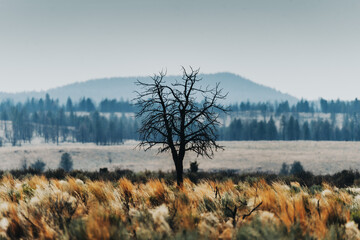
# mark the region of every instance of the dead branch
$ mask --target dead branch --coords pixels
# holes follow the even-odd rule
[[[261,202],[247,214],[243,215],[243,219],[242,217],[243,220],[247,217],[251,215],[255,210],[261,206],[263,202]]]

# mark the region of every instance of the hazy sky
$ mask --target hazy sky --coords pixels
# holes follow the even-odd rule
[[[222,71],[228,71],[241,75],[254,81],[272,87],[300,98],[318,99],[318,97],[351,99],[360,96],[360,1],[356,0],[201,0],[146,0],[140,1],[128,0],[0,0],[0,91],[16,92],[26,90],[38,90],[90,79],[114,76],[147,76],[164,68],[171,74],[180,74],[180,65],[200,67],[203,73],[212,73]]]

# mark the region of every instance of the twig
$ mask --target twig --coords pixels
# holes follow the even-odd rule
[[[243,220],[247,217],[251,215],[257,208],[261,206],[263,202],[261,202],[247,214],[243,215]]]
[[[218,195],[221,200],[221,197],[218,187],[216,186],[215,195],[215,197],[216,199]]]
[[[320,199],[318,199],[317,204],[317,209],[320,219],[321,219],[320,205],[319,201],[320,203]]]
[[[234,209],[235,210],[230,209],[226,204],[226,209],[230,211],[232,215],[233,221],[233,225],[235,228],[236,224],[236,217],[237,209],[238,209],[236,205]]]
[[[244,201],[243,201],[239,199],[239,201],[243,206],[247,206],[247,204],[246,200]]]

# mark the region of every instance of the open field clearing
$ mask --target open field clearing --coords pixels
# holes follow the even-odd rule
[[[64,180],[47,179],[43,176],[32,176],[19,180],[9,175],[0,179],[0,239],[7,239],[206,239],[360,239],[360,233],[357,225],[360,221],[360,188],[339,189],[325,184],[306,188],[293,181],[289,185],[279,182],[267,183],[263,180],[257,179],[235,183],[230,180],[223,182],[203,181],[195,184],[186,179],[182,188],[157,179],[149,180],[144,183],[134,183],[124,178],[115,182],[82,180],[69,177]]]
[[[299,160],[303,165],[305,169],[317,174],[323,174],[339,172],[344,169],[358,169],[360,166],[360,142],[329,142],[295,141],[290,142],[280,141],[266,142],[268,141],[261,141],[257,142],[220,142],[225,146],[225,150],[216,153],[213,159],[196,158],[196,155],[190,154],[185,157],[184,167],[189,168],[189,161],[199,161],[201,170],[234,169],[247,172],[260,171],[265,171],[278,172],[283,162],[292,163]],[[20,168],[21,161],[25,158],[29,164],[40,158],[47,164],[46,168],[57,168],[60,160],[61,155],[64,151],[70,153],[74,161],[74,168],[85,170],[97,170],[101,167],[107,167],[110,169],[120,168],[138,171],[150,170],[154,171],[158,170],[169,171],[173,169],[173,163],[169,154],[157,154],[156,150],[145,152],[136,148],[136,142],[127,142],[123,145],[111,146],[97,146],[93,144],[62,144],[58,146],[50,144],[43,144],[25,145],[21,147],[0,147],[1,170],[9,169]]]

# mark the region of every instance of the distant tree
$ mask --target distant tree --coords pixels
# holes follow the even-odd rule
[[[305,171],[301,163],[302,162],[296,161],[291,165],[290,174],[295,175],[301,174],[301,173],[305,172]]]
[[[1,120],[7,121],[8,120],[9,120],[8,114],[6,110],[4,109],[2,109],[1,112],[1,118],[0,116]]]
[[[28,166],[27,159],[24,157],[21,161],[20,165],[20,169],[23,170],[27,170]]]
[[[139,146],[147,150],[155,146],[159,146],[158,151],[161,152],[170,151],[175,165],[177,177],[177,184],[182,186],[183,180],[183,161],[187,151],[192,151],[201,156],[211,158],[217,149],[223,149],[223,147],[217,144],[217,127],[221,124],[218,120],[220,113],[227,112],[227,109],[217,102],[227,96],[222,94],[222,90],[217,83],[214,88],[201,88],[196,85],[202,80],[199,76],[199,70],[193,70],[187,71],[184,67],[182,79],[171,84],[167,84],[164,78],[166,74],[162,72],[152,77],[150,82],[145,82],[137,81],[137,85],[143,89],[141,92],[137,92],[136,104],[139,108],[136,117],[141,119],[141,126],[139,130],[140,138],[140,142]],[[203,96],[202,102],[196,100],[198,96]]]
[[[106,140],[105,132],[107,127],[105,126],[106,124],[106,119],[103,117],[99,115],[101,114],[97,111],[95,111],[92,115],[92,119],[94,127],[94,140],[97,145],[106,145],[107,141]]]
[[[13,146],[17,145],[19,141],[31,141],[33,134],[33,126],[30,122],[29,115],[26,110],[26,108],[19,105],[20,106],[12,107],[11,112],[11,116],[10,120],[12,121],[12,141],[11,141]]]
[[[267,124],[266,129],[266,139],[269,140],[276,140],[277,138],[277,129],[274,121],[272,116],[271,115],[270,119]]]
[[[66,124],[65,120],[66,120],[65,112],[64,108],[60,108],[57,112],[55,123],[56,133],[56,141],[58,145],[59,143],[60,134],[63,132],[64,127]]]
[[[280,175],[284,175],[285,176],[289,174],[289,168],[288,163],[287,165],[284,161],[282,164],[282,166],[279,173]]]
[[[287,140],[295,140],[295,120],[293,116],[291,116],[287,124]]]
[[[325,113],[328,113],[329,109],[328,108],[328,102],[324,99],[321,98],[320,101],[321,111]]]
[[[305,122],[304,123],[302,127],[302,134],[303,134],[302,138],[305,140],[310,140],[311,138],[311,136],[308,122],[307,121]]]
[[[66,105],[66,111],[70,112],[73,111],[73,105],[72,101],[70,97],[68,97]]]
[[[263,121],[261,121],[257,123],[256,131],[256,135],[255,140],[265,140],[266,138],[266,123]]]
[[[95,106],[93,102],[90,98],[87,98],[86,103],[86,110],[87,112],[91,112],[95,111],[96,107],[95,109]]]
[[[30,165],[30,168],[36,170],[40,172],[43,172],[45,169],[46,163],[41,160],[42,159],[37,159],[35,162]]]
[[[227,129],[229,129],[228,130],[227,137],[226,135],[227,140],[241,140],[242,131],[242,127],[243,128],[241,119],[234,119],[230,124]]]
[[[199,168],[199,163],[198,165],[197,161],[193,161],[195,162],[190,162],[190,172],[193,173],[197,173]]]
[[[286,140],[287,138],[287,120],[285,116],[283,114],[280,121],[281,128],[281,132],[282,140]]]
[[[45,103],[44,105],[44,102],[42,98],[40,100],[39,98],[38,107],[41,112],[43,112],[45,110],[44,107]]]
[[[294,124],[294,140],[299,140],[300,138],[300,136],[301,132],[299,123],[297,119],[295,119]]]
[[[321,124],[320,127],[320,139],[323,140],[331,140],[331,127],[330,123],[326,120],[325,121],[321,121],[320,124]]]
[[[50,99],[50,95],[47,93],[45,97],[45,107],[46,111],[51,111],[52,109],[52,100]]]
[[[249,111],[250,109],[250,103],[248,100],[245,104],[245,102],[241,102],[240,106],[240,110],[243,111]]]
[[[73,161],[70,154],[66,152],[62,154],[61,159],[59,166],[59,168],[61,168],[65,170],[67,172],[71,171],[73,168]]]
[[[78,104],[78,109],[76,110],[82,111],[86,111],[87,107],[86,100],[84,96],[83,98],[81,98]]]
[[[334,140],[338,141],[342,141],[343,140],[342,137],[342,133],[339,127],[335,127],[334,134]]]
[[[296,112],[313,112],[314,110],[310,105],[310,104],[307,100],[301,99],[301,101],[299,101],[296,105]]]
[[[298,140],[300,137],[300,127],[297,119],[296,119],[292,116],[291,116],[287,124],[286,130],[287,136],[287,140]]]
[[[290,107],[288,101],[284,101],[286,102],[281,102],[278,106],[276,110],[276,115],[279,115],[283,113],[287,113],[290,112]]]

